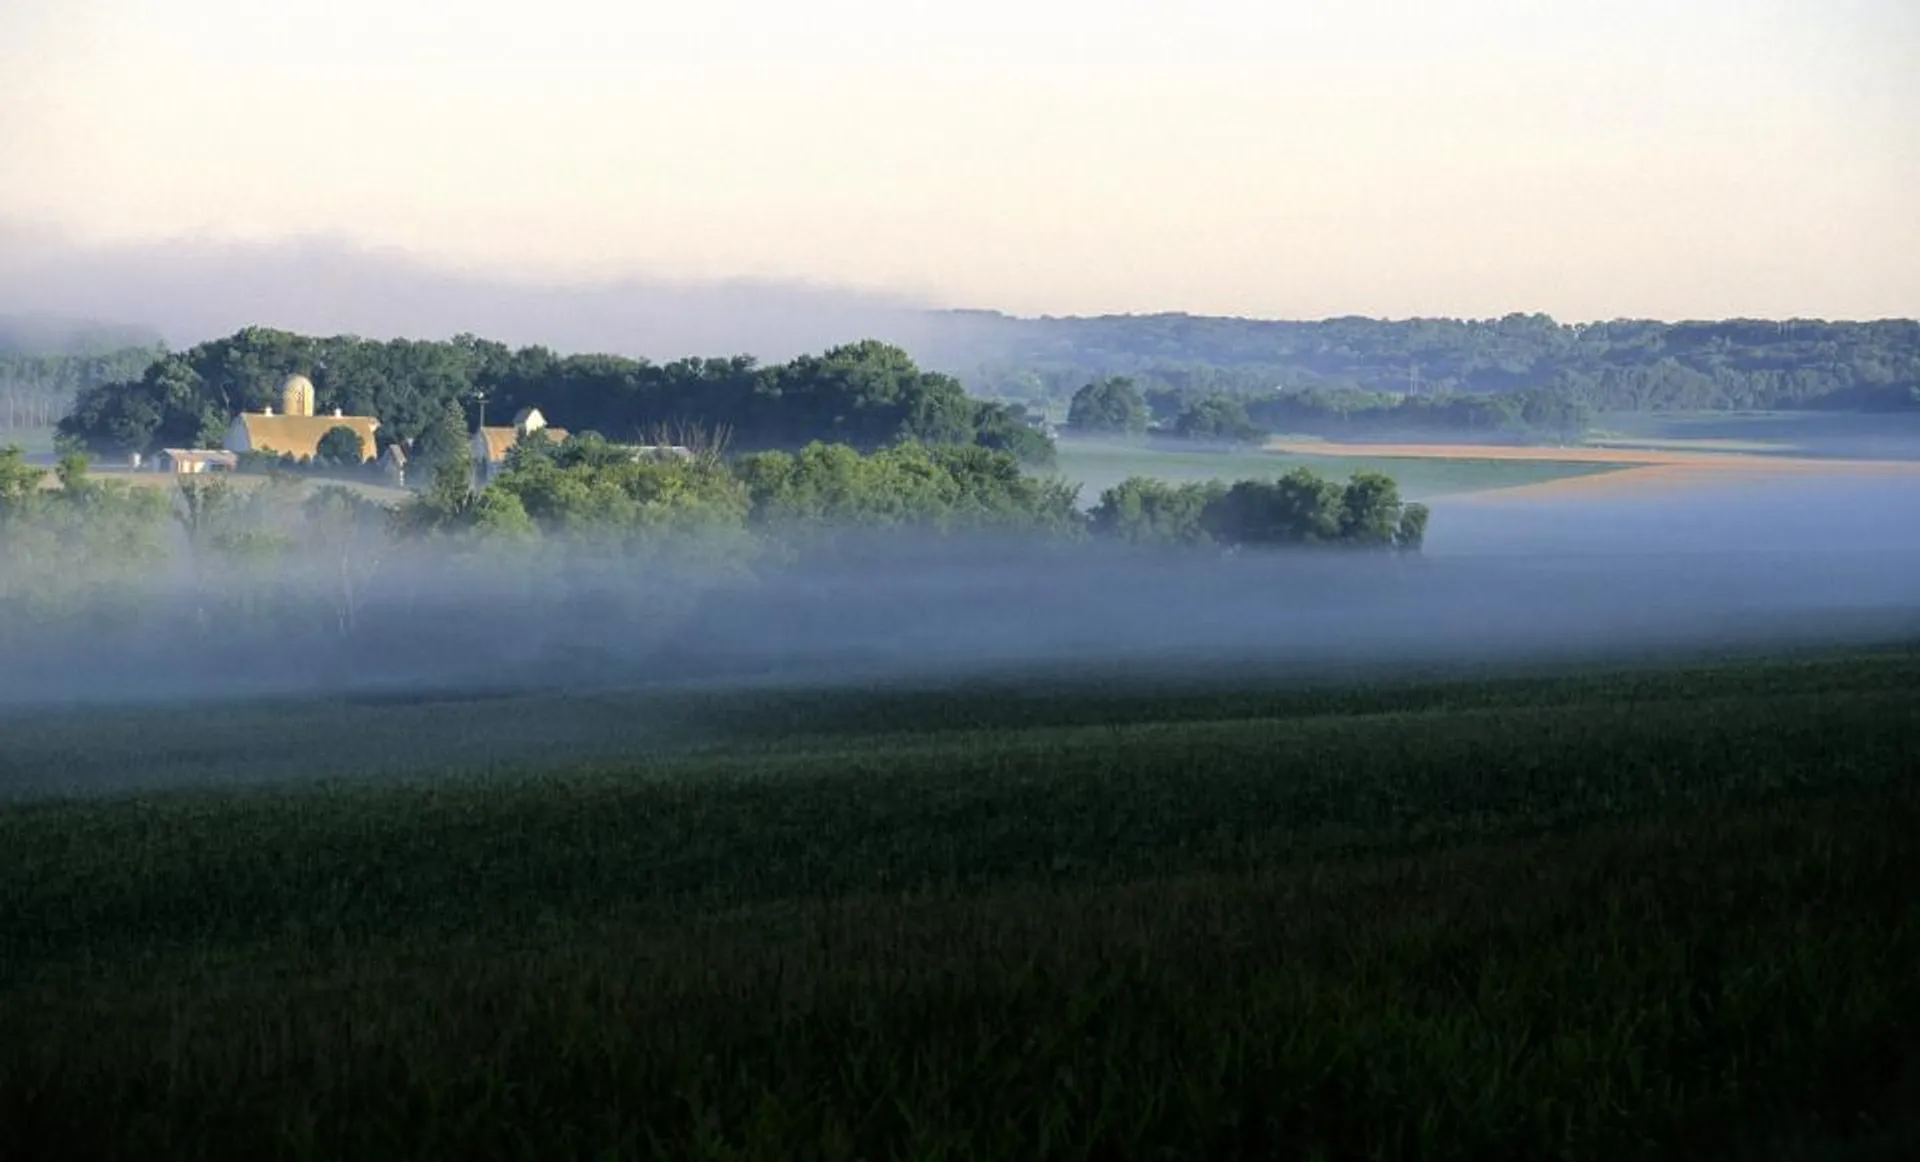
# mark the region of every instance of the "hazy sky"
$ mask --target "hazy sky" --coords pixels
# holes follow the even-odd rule
[[[1055,313],[1170,309],[1277,316],[1550,313],[1557,316],[1920,315],[1920,5],[1910,0],[1403,0],[803,0],[539,0],[0,0],[0,217],[103,242],[335,232],[496,273],[797,277],[926,293],[947,304]]]

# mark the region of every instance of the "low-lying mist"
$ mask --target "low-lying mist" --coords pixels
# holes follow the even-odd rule
[[[1109,544],[1066,544],[1028,539],[852,533],[784,562],[705,543],[617,549],[583,540],[480,552],[410,545],[378,556],[306,551],[292,564],[229,570],[159,565],[68,605],[57,619],[1,627],[0,703],[12,709],[58,703],[218,698],[303,691],[388,692],[481,688],[585,691],[645,683],[937,683],[986,678],[1101,681],[1131,675],[1231,676],[1248,668],[1316,678],[1673,655],[1693,651],[1920,639],[1920,493],[1909,481],[1795,482],[1734,492],[1607,500],[1440,502],[1423,556],[1342,550],[1142,553]]]

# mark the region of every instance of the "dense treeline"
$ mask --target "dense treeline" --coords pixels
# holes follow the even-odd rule
[[[1199,546],[1222,544],[1232,547],[1254,544],[1321,544],[1410,549],[1422,544],[1429,514],[1425,506],[1400,504],[1394,481],[1374,473],[1356,473],[1344,486],[1299,467],[1273,481],[1253,480],[1175,484],[1144,477],[1131,478],[1103,493],[1090,518],[1094,533],[1132,544]]]
[[[1417,552],[1423,540],[1427,509],[1401,500],[1395,481],[1375,473],[1357,473],[1343,486],[1298,468],[1276,482],[1244,481],[1205,492],[1204,536],[1182,527],[1160,536],[1149,522],[1122,522],[1102,515],[1138,507],[1161,483],[1138,477],[1107,491],[1092,517],[1079,511],[1077,484],[1027,474],[1009,453],[972,446],[901,444],[863,454],[849,445],[812,443],[795,452],[768,450],[727,459],[716,446],[688,458],[640,455],[590,432],[554,442],[535,433],[516,444],[504,472],[483,490],[472,489],[460,465],[446,466],[427,489],[394,511],[395,528],[406,535],[487,535],[593,545],[598,551],[615,542],[650,548],[684,535],[773,549],[775,560],[815,551],[839,552],[850,533],[871,544],[874,533],[990,534],[1068,543],[1107,536],[1126,544],[1164,547],[1206,545],[1230,548],[1322,545]]]
[[[0,646],[26,658],[35,644],[77,667],[88,648],[108,651],[99,663],[188,646],[230,672],[288,655],[332,667],[369,664],[368,649],[385,658],[469,650],[476,626],[504,642],[529,625],[549,648],[591,650],[608,638],[662,644],[701,604],[731,586],[773,581],[791,564],[845,561],[849,554],[974,557],[997,546],[1016,562],[1037,551],[1319,546],[1404,554],[1420,549],[1426,509],[1402,502],[1393,480],[1364,473],[1343,486],[1297,472],[1276,483],[1246,482],[1206,494],[1201,533],[1163,517],[1151,481],[1129,481],[1106,496],[1096,518],[1079,511],[1077,486],[1026,474],[1010,453],[973,446],[896,445],[865,454],[847,445],[810,444],[796,452],[765,451],[729,458],[713,447],[691,457],[641,455],[588,433],[555,441],[537,433],[521,441],[494,482],[476,490],[463,464],[446,463],[427,487],[401,504],[385,505],[339,483],[319,486],[294,475],[183,478],[174,490],[89,477],[77,453],[62,458],[54,488],[14,449],[0,449]]]
[[[470,427],[485,412],[497,419],[536,406],[561,425],[626,439],[667,426],[728,427],[739,448],[795,448],[815,439],[869,450],[902,440],[999,448],[1034,466],[1050,463],[1053,450],[1028,408],[1056,409],[1091,384],[1124,377],[1139,389],[1152,417],[1100,421],[1088,430],[1140,430],[1214,441],[1248,440],[1274,431],[1359,436],[1431,431],[1481,438],[1579,440],[1598,412],[1751,408],[1920,409],[1920,322],[1733,321],[1672,323],[1631,320],[1569,326],[1537,314],[1490,320],[1334,320],[1278,322],[1171,315],[1026,320],[958,311],[939,316],[918,350],[923,367],[902,348],[868,340],[771,366],[746,356],[654,362],[604,354],[561,355],[540,346],[516,349],[468,335],[442,342],[304,336],[256,327],[147,362],[37,378],[60,385],[39,397],[40,415],[66,392],[77,394],[63,432],[94,452],[117,454],[169,446],[214,444],[233,413],[266,405],[281,376],[296,370],[314,379],[320,405],[381,418],[381,441],[418,439],[454,403]]]
[[[1278,393],[1312,393],[1305,399],[1340,402],[1323,410],[1296,399],[1290,424],[1348,422],[1363,413],[1391,410],[1368,401],[1379,397],[1446,401],[1434,411],[1378,419],[1474,428],[1495,420],[1526,425],[1524,418],[1481,413],[1460,399],[1536,390],[1596,412],[1778,408],[1920,409],[1920,321],[1853,322],[1736,320],[1668,323],[1640,319],[1566,325],[1538,313],[1485,320],[1340,318],[1313,322],[1264,321],[1176,314],[1023,320],[983,312],[948,315],[922,358],[960,374],[978,394],[1057,405],[1090,380],[1125,375],[1147,392],[1274,397]]]
[[[1494,395],[1399,396],[1346,389],[1313,389],[1244,394],[1156,387],[1143,391],[1128,377],[1113,376],[1087,383],[1074,392],[1068,407],[1067,428],[1075,433],[1108,436],[1157,435],[1214,443],[1255,443],[1277,433],[1308,433],[1357,437],[1440,431],[1471,433],[1480,439],[1527,438],[1572,442],[1582,439],[1591,426],[1594,411],[1581,399],[1544,389],[1529,389]]]
[[[907,440],[1005,450],[1029,465],[1049,463],[1052,445],[1014,409],[970,398],[956,379],[920,369],[902,349],[873,341],[850,344],[781,364],[761,366],[752,357],[690,358],[664,364],[610,355],[560,355],[541,347],[515,349],[467,335],[443,342],[305,336],[257,327],[154,360],[136,377],[81,391],[61,432],[97,453],[121,454],[171,446],[217,447],[233,414],[269,406],[284,375],[298,371],[314,380],[317,407],[379,418],[381,443],[417,440],[456,406],[469,428],[484,416],[502,424],[522,408],[537,407],[556,424],[572,430],[596,430],[615,440],[635,440],[662,428],[725,428],[740,449],[793,448],[818,439],[868,450]]]
[[[1475,433],[1485,437],[1514,436],[1548,438],[1571,443],[1585,436],[1594,418],[1594,408],[1581,394],[1542,388],[1526,388],[1486,396],[1451,393],[1418,396],[1344,389],[1312,389],[1257,394],[1247,399],[1244,406],[1253,421],[1269,431],[1354,435],[1383,435],[1434,430]]]

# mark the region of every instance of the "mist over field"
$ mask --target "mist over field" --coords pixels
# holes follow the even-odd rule
[[[649,559],[588,551],[455,557],[410,547],[378,562],[344,598],[338,565],[319,555],[271,576],[189,578],[160,568],[86,612],[57,623],[9,628],[0,702],[14,709],[59,702],[202,698],[298,691],[589,690],[649,683],[927,683],[990,677],[1077,681],[1144,675],[1229,676],[1246,667],[1317,677],[1410,673],[1431,667],[1639,657],[1697,649],[1866,642],[1920,633],[1920,492],[1910,481],[1828,479],[1672,491],[1648,495],[1460,498],[1437,502],[1424,557],[1341,551],[1139,554],[1114,545],[849,534],[835,551],[790,564],[767,558],[713,569],[661,551]],[[236,635],[206,610],[242,599],[231,586],[270,595],[274,630]]]
[[[1610,489],[1604,476],[1570,488],[1524,489],[1436,499],[1425,552],[1432,557],[1534,555],[1569,555],[1588,568],[1598,558],[1639,555],[1653,560],[1756,555],[1788,561],[1895,559],[1920,547],[1920,479],[1910,474],[1879,476],[1836,467],[1831,473],[1754,478],[1757,473]],[[1906,446],[1909,454],[1920,452],[1920,441]]]

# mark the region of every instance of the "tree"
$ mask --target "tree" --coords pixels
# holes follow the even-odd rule
[[[1088,383],[1075,392],[1070,405],[1067,421],[1069,427],[1085,433],[1138,434],[1146,430],[1149,420],[1148,406],[1131,379],[1115,377]]]
[[[1056,463],[1056,451],[1053,441],[1026,417],[1007,405],[995,403],[983,403],[976,413],[974,442],[983,447],[1009,453],[1028,467],[1049,468]]]
[[[1215,540],[1207,520],[1208,508],[1218,502],[1228,489],[1219,482],[1175,484],[1152,478],[1132,477],[1103,492],[1091,515],[1091,527],[1095,535],[1134,545],[1191,547],[1211,544]]]
[[[39,489],[44,476],[43,470],[27,463],[22,449],[16,445],[0,446],[0,520],[4,520],[9,514],[23,507]]]
[[[1215,538],[1227,544],[1255,546],[1300,545],[1336,541],[1342,536],[1342,486],[1321,478],[1306,468],[1297,468],[1274,481],[1245,480],[1234,483],[1207,511],[1207,524]]]
[[[1394,540],[1395,547],[1402,552],[1417,553],[1422,551],[1425,533],[1431,512],[1425,504],[1411,503],[1404,506]]]
[[[438,417],[420,435],[410,461],[423,481],[436,481],[443,470],[452,470],[465,477],[471,475],[472,463],[471,448],[464,414],[456,400],[447,400],[440,409]]]
[[[363,466],[366,460],[364,441],[358,433],[346,426],[336,426],[327,431],[318,442],[314,458],[317,465],[357,468]]]
[[[1356,472],[1341,491],[1338,524],[1339,536],[1345,542],[1358,545],[1393,545],[1397,534],[1402,508],[1396,481],[1377,472]]]
[[[1232,396],[1214,395],[1197,401],[1187,407],[1174,421],[1173,432],[1185,439],[1239,443],[1259,442],[1265,433],[1249,419],[1244,405]]]
[[[1071,534],[1078,528],[1077,486],[1030,477],[1010,454],[971,445],[926,446],[906,443],[863,456],[851,446],[813,443],[796,454],[773,451],[742,456],[732,469],[748,494],[752,524],[786,542],[824,549],[847,529],[913,528],[944,531],[991,528]]]

